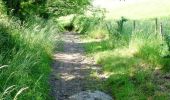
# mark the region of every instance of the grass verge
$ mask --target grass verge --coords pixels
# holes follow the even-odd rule
[[[0,18],[0,73],[0,99],[10,100],[11,99],[17,100],[17,99],[21,100],[25,99],[30,100],[28,99],[43,100],[50,99],[49,94],[49,86],[48,84],[50,69],[55,42],[55,33],[58,32],[56,25],[51,21],[45,21],[42,19],[37,18],[33,19],[29,19],[29,22],[25,23],[22,27],[20,24],[17,20],[5,17],[6,18]]]
[[[155,35],[154,27],[153,26],[154,24],[148,21],[144,20],[144,22],[140,21],[135,31],[132,30],[131,24],[127,22],[124,27],[122,33],[116,31],[117,27],[111,24],[112,28],[108,28],[109,34],[109,38],[105,40],[95,41],[85,43],[85,49],[87,54],[93,56],[97,63],[101,65],[104,72],[107,76],[106,82],[103,86],[106,91],[110,92],[115,99],[120,100],[147,100],[145,99],[154,100],[169,100],[170,98],[169,93],[170,89],[168,84],[170,84],[169,77],[170,77],[169,72],[169,64],[170,58],[165,56],[169,54],[168,47],[165,40],[163,40],[161,34]],[[169,35],[168,30],[165,26],[165,33]]]

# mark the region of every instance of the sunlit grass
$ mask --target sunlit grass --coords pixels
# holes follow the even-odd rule
[[[168,0],[125,0],[125,2],[121,2],[118,0],[109,0],[107,1],[103,0],[99,0],[101,1],[96,0],[94,5],[99,6],[106,9],[108,12],[106,14],[106,18],[109,19],[118,19],[122,16],[125,16],[126,18],[133,19],[143,19],[150,18],[161,17],[168,16],[170,15],[169,11],[170,13],[170,1]]]
[[[115,36],[116,29],[116,25],[111,25],[111,30],[109,34],[109,38],[105,40],[96,41],[94,42],[92,41],[86,44],[85,45],[85,49],[87,54],[89,54],[94,57],[95,61],[102,66],[104,72],[103,76],[104,75],[107,80],[104,86],[106,90],[113,94],[114,99],[123,100],[130,100],[147,99],[151,99],[160,98],[157,100],[167,100],[170,96],[168,93],[169,89],[164,85],[161,86],[164,87],[168,90],[160,93],[160,88],[159,81],[163,81],[158,77],[167,75],[163,71],[169,71],[169,63],[167,62],[169,58],[164,59],[163,56],[169,54],[167,46],[160,33],[155,33],[154,20],[150,19],[151,20],[137,20],[137,26],[135,32],[133,29],[132,23],[130,20],[126,22],[121,34]],[[163,19],[159,19],[166,25],[167,21]],[[168,34],[168,29],[169,28],[165,27],[164,32]],[[99,77],[101,76],[94,72],[94,76]],[[155,82],[154,78],[157,78],[157,82]],[[163,83],[168,85],[168,82]],[[157,76],[155,74],[159,72]]]
[[[7,66],[9,67],[0,69],[0,99],[14,100],[19,99],[35,99],[39,100],[46,99],[50,99],[49,94],[49,86],[48,82],[50,69],[50,65],[52,60],[52,56],[54,48],[56,35],[54,34],[58,31],[56,25],[51,21],[45,22],[44,23],[42,19],[36,18],[38,19],[29,19],[30,21],[22,26],[21,26],[19,20],[17,23],[15,19],[8,18],[6,17],[5,19],[1,18],[0,19],[3,19],[3,21],[0,20],[0,52],[0,66],[5,65],[9,65]],[[5,90],[6,92],[4,96],[4,94]],[[15,87],[10,87],[13,86]]]
[[[154,74],[156,70],[160,70],[163,66],[160,62],[160,55],[159,48],[155,45],[151,43],[151,44],[146,45],[145,43],[146,41],[142,43],[140,42],[136,42],[132,44],[131,44],[127,47],[113,48],[109,50],[105,48],[105,50],[101,51],[93,51],[93,53],[92,54],[97,63],[101,65],[103,69],[104,73],[102,77],[108,78],[104,86],[106,90],[111,92],[113,96],[117,99],[126,100],[130,100],[154,98],[160,98],[160,100],[166,100],[169,98],[168,91],[163,92],[165,93],[157,94],[159,91],[159,83],[155,82],[154,79],[155,78]],[[95,71],[93,75],[100,78],[100,74],[99,76]],[[86,52],[90,52],[86,48]],[[103,44],[99,45],[103,47]],[[94,44],[92,48],[95,48]],[[139,43],[141,45],[136,45]],[[88,48],[88,46],[85,47]],[[140,40],[143,41],[145,40]]]

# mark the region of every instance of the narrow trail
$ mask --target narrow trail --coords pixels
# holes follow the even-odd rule
[[[90,77],[91,72],[94,71],[100,72],[100,67],[96,65],[92,59],[90,59],[83,54],[84,53],[83,42],[81,42],[79,36],[74,33],[69,32],[65,32],[67,33],[64,33],[62,38],[63,44],[63,51],[56,51],[56,53],[54,56],[53,72],[52,73],[50,83],[52,87],[52,97],[53,95],[56,100],[69,100],[68,97],[79,92],[93,89],[95,90],[96,86],[99,82],[100,81],[93,77]]]

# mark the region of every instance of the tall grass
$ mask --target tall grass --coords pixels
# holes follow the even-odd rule
[[[0,18],[0,65],[7,65],[7,67],[1,67],[0,72],[0,99],[10,100],[11,99],[17,100],[17,99],[21,100],[28,99],[43,100],[50,99],[49,94],[49,88],[48,81],[53,50],[54,50],[55,40],[56,33],[58,32],[56,24],[51,21],[46,21],[42,19],[37,18],[33,19],[28,19],[28,22],[24,23],[25,24],[21,26],[20,22],[14,18],[10,18],[4,17],[6,18]]]
[[[118,27],[116,21],[106,21],[105,24],[107,28],[101,28],[100,30],[108,30],[105,34],[109,34],[109,38],[105,40],[94,42],[89,42],[85,45],[85,49],[87,54],[91,54],[95,59],[97,63],[102,65],[103,70],[109,78],[106,81],[104,86],[106,91],[110,92],[115,99],[120,100],[137,100],[139,99],[144,100],[148,99],[169,100],[170,98],[169,92],[170,88],[166,85],[169,84],[169,80],[163,77],[169,76],[169,64],[170,58],[166,57],[169,53],[168,49],[167,40],[164,40],[162,36],[159,32],[155,33],[155,24],[153,19],[146,20],[136,20],[136,30],[133,29],[133,21],[129,20],[124,23],[123,31],[120,33],[116,31]],[[168,29],[169,31],[168,25],[169,19],[165,18],[161,18],[163,19],[159,19],[159,25],[162,21],[163,25],[163,30],[164,34],[169,34]]]

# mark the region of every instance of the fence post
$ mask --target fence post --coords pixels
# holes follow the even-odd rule
[[[135,33],[136,30],[136,21],[134,19],[133,24],[133,29]]]
[[[159,19],[155,18],[155,34],[157,34],[158,30],[158,20]],[[162,27],[162,26],[161,25],[161,27]]]
[[[161,21],[160,26],[160,33],[162,36],[162,41],[164,38],[163,29],[163,25]]]

